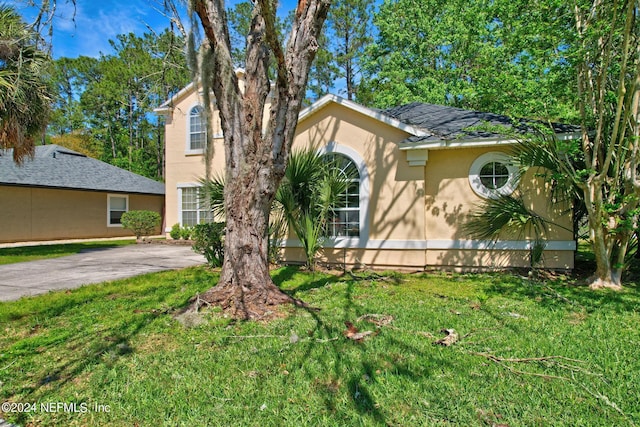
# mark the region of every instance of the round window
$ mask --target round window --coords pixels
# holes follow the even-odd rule
[[[517,168],[510,163],[510,159],[506,154],[498,152],[490,152],[479,156],[473,163],[469,172],[469,179],[471,187],[479,196],[487,198],[496,198],[502,195],[509,195],[514,191],[517,185]]]

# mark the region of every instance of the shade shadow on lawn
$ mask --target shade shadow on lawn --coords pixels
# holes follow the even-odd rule
[[[0,371],[0,401],[19,395],[21,401],[35,402],[52,400],[47,396],[56,396],[56,390],[74,389],[73,383],[85,375],[90,375],[97,366],[116,366],[122,357],[126,358],[134,352],[132,344],[141,333],[157,327],[153,322],[167,315],[186,302],[196,291],[210,285],[209,281],[211,276],[195,269],[190,273],[184,274],[173,272],[153,273],[130,279],[82,287],[77,289],[24,298],[18,301],[0,303],[0,320],[2,324],[11,325],[22,331],[18,337],[5,337],[1,338],[0,366],[8,366]],[[88,395],[79,392],[74,394],[72,401],[85,402],[90,400]],[[23,425],[28,419],[29,413],[22,413],[13,421]],[[58,395],[55,400],[68,401]]]
[[[0,361],[1,400],[98,401],[112,405],[114,412],[83,418],[66,414],[47,415],[40,421],[44,425],[199,425],[426,425],[573,425],[576,419],[584,425],[623,425],[627,421],[640,419],[632,393],[638,392],[636,350],[608,336],[609,321],[625,328],[629,340],[638,340],[637,315],[628,312],[639,300],[632,291],[616,298],[588,296],[589,291],[560,284],[534,283],[516,275],[383,275],[364,273],[349,275],[308,274],[290,266],[273,271],[274,282],[318,310],[287,305],[277,309],[281,315],[267,322],[231,322],[219,309],[204,310],[201,324],[186,326],[172,317],[192,296],[213,286],[218,276],[203,267],[149,275],[43,298],[54,302],[52,309],[36,299],[22,301],[33,314],[31,318],[10,303],[11,312],[0,319],[7,321],[10,338],[0,337],[3,350]],[[486,358],[487,352],[506,359],[556,355],[585,360],[575,363],[582,370],[571,372],[556,363],[508,364]],[[433,344],[442,328],[456,328],[462,340],[452,347],[444,347]],[[345,337],[345,321],[373,334],[359,343]],[[572,324],[570,315],[581,303],[597,312]],[[392,322],[380,325],[370,322],[371,315],[388,316]],[[34,421],[30,413],[11,418],[23,425]],[[603,395],[622,412],[606,406]]]
[[[313,339],[298,346],[290,346],[285,360],[298,360],[293,370],[304,373],[306,383],[312,384],[313,390],[323,402],[324,410],[335,420],[354,420],[354,411],[365,425],[394,425],[400,418],[394,419],[393,412],[387,403],[380,400],[380,392],[383,382],[390,377],[401,377],[406,381],[416,383],[431,378],[431,367],[437,365],[442,369],[448,364],[436,359],[421,346],[414,345],[404,340],[391,330],[379,329],[377,334],[361,342],[352,341],[343,336],[346,321],[353,322],[370,311],[355,302],[355,283],[334,275],[330,280],[317,279],[301,284],[292,291],[316,289],[320,286],[340,284],[331,288],[334,309],[318,311],[301,308],[314,320],[314,326],[306,334]],[[288,389],[296,379],[286,376],[282,380],[282,389]],[[356,322],[360,329],[375,329],[373,325],[363,322]],[[411,364],[406,358],[406,354],[418,362]]]
[[[570,311],[581,310],[590,313],[603,309],[610,310],[620,313],[640,310],[640,294],[636,283],[627,283],[622,291],[600,290],[592,290],[581,280],[563,278],[545,281],[533,280],[525,277],[494,275],[491,286],[484,291],[490,296],[503,296],[523,300],[535,301],[541,306],[548,308],[570,310]]]

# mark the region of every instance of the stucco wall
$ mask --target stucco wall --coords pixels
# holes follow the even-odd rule
[[[10,242],[86,238],[132,236],[132,232],[121,227],[107,226],[108,210],[108,193],[9,186],[0,186],[0,219],[2,223],[0,230],[0,242]],[[129,210],[151,210],[163,214],[164,210],[164,196],[159,196],[129,194]]]
[[[294,143],[294,147],[310,146],[319,149],[335,143],[335,151],[347,147],[355,151],[361,156],[367,171],[369,183],[368,213],[365,224],[361,224],[361,228],[366,227],[365,236],[370,240],[403,240],[424,238],[423,192],[423,168],[409,167],[404,154],[400,152],[397,143],[409,136],[406,132],[381,123],[371,118],[336,104],[330,104],[310,118],[300,123]]]

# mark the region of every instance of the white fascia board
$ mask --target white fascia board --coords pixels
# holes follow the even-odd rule
[[[491,138],[480,139],[477,138],[473,139],[462,139],[444,140],[428,142],[404,143],[398,148],[402,151],[407,151],[425,149],[430,149],[434,150],[441,149],[470,148],[480,148],[497,146],[502,145],[513,145],[518,143],[519,139],[509,138]],[[577,139],[581,137],[581,133],[559,133],[555,135],[558,140],[564,141]]]
[[[423,149],[438,150],[460,148],[476,148],[491,147],[501,145],[514,145],[518,141],[514,139],[460,139],[456,140],[445,140],[429,142],[404,143],[398,148],[402,151],[420,150]]]
[[[165,114],[172,109],[172,105],[180,98],[186,94],[192,91],[195,84],[194,82],[191,82],[177,93],[158,107],[154,109],[154,112],[161,114]]]
[[[302,110],[298,116],[298,120],[301,121],[307,118],[330,103],[335,103],[341,105],[366,116],[374,119],[393,127],[397,128],[415,136],[428,136],[431,134],[422,129],[404,123],[396,119],[390,117],[382,113],[332,94],[327,94],[311,105]]]

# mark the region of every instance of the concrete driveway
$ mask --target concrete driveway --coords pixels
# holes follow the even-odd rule
[[[73,255],[59,258],[4,265],[0,265],[0,301],[16,300],[23,296],[42,294],[53,290],[70,289],[84,285],[120,279],[147,273],[169,270],[204,264],[206,259],[192,250],[190,246],[154,244],[140,244],[102,249],[89,250]]]

